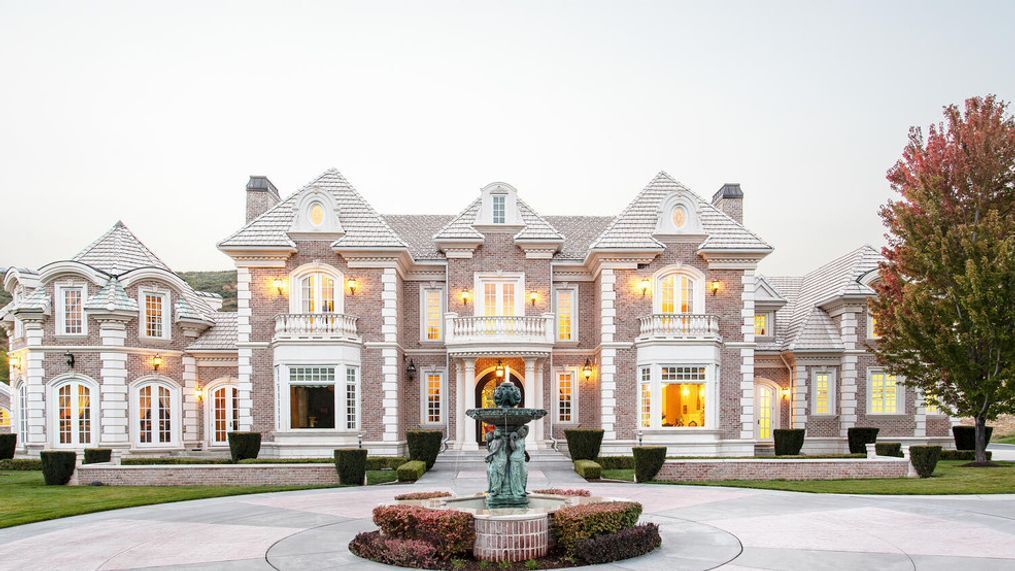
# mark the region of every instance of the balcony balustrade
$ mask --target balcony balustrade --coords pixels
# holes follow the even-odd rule
[[[275,317],[275,332],[274,339],[279,340],[299,340],[303,339],[324,340],[336,340],[340,339],[355,340],[359,339],[357,331],[357,317],[334,313],[312,313],[308,314],[281,314]]]
[[[717,315],[697,314],[654,314],[640,318],[640,337],[655,339],[719,339],[719,319]]]
[[[534,316],[467,316],[461,317],[453,313],[447,313],[445,321],[445,344],[450,348],[469,346],[544,346],[548,348],[554,344],[554,315],[550,313]]]

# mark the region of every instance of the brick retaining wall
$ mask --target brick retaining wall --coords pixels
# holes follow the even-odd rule
[[[908,466],[908,460],[880,457],[876,460],[858,459],[819,459],[807,460],[787,459],[757,460],[745,459],[715,460],[667,460],[655,479],[666,481],[747,480],[821,480],[887,478],[906,478]]]
[[[78,466],[75,474],[78,485],[97,483],[114,486],[172,486],[195,485],[232,486],[279,486],[338,485],[338,480],[334,464],[276,464],[222,465],[156,465],[128,466],[109,464],[91,464]]]

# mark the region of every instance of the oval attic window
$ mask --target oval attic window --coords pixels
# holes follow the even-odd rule
[[[315,202],[310,206],[309,211],[309,218],[311,223],[315,226],[319,226],[323,223],[325,216],[325,212],[323,206],[319,203]]]
[[[678,205],[673,209],[672,214],[672,221],[676,229],[682,229],[686,226],[687,220],[687,211],[684,206]]]

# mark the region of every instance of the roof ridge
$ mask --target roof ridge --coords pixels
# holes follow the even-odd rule
[[[478,196],[472,201],[462,210],[457,215],[453,215],[452,219],[442,226],[431,238],[437,241],[444,232],[449,230],[451,226],[457,223],[461,219],[482,201],[482,196]],[[470,230],[478,236],[482,236],[470,225]]]
[[[351,192],[362,204],[377,220],[403,247],[408,248],[408,246],[402,238],[388,223],[384,216],[377,212],[369,201],[366,200],[358,191],[355,186],[346,179],[339,170],[333,167],[324,174],[333,174],[345,184]],[[333,245],[338,243],[341,238],[333,243]]]

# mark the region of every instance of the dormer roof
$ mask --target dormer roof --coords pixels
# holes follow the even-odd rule
[[[122,221],[117,221],[112,228],[74,256],[71,260],[80,262],[113,276],[119,275],[138,268],[147,267],[156,267],[167,271],[171,271],[168,266],[141,242],[127,227]]]

